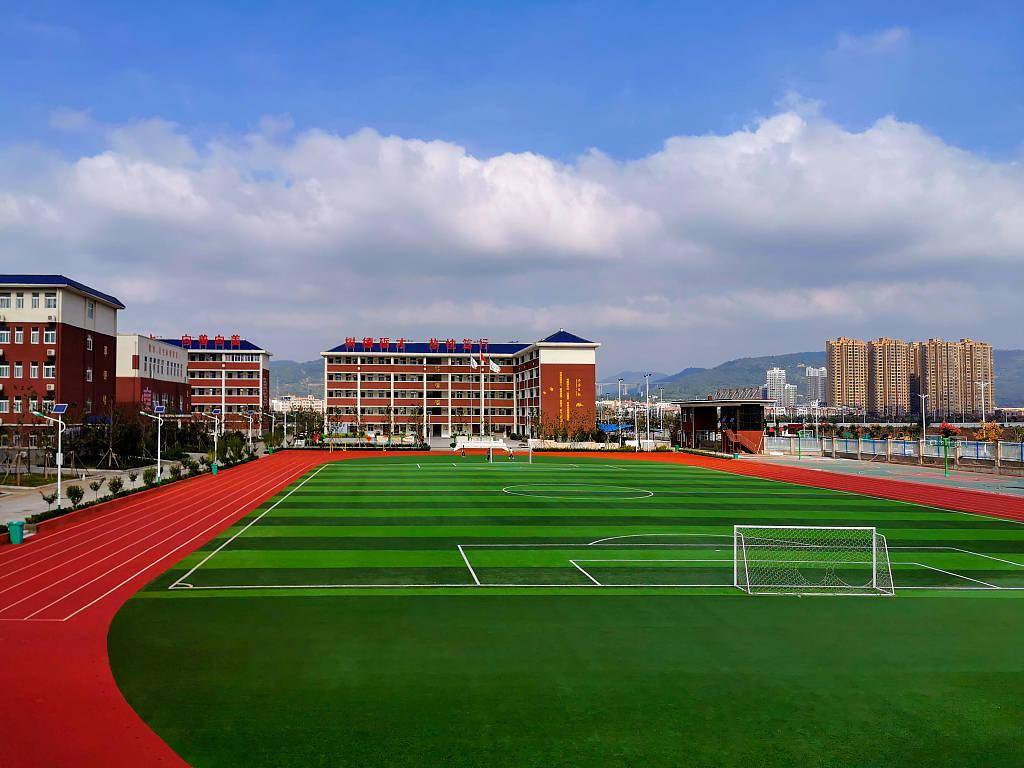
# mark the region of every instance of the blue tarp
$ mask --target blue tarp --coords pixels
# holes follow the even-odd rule
[[[607,423],[599,423],[598,427],[602,432],[611,433],[622,431],[623,432],[633,432],[633,424],[622,424],[622,425]]]

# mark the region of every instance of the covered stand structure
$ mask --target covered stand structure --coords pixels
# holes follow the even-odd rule
[[[774,403],[767,399],[760,388],[720,391],[701,400],[672,400],[680,408],[681,420],[681,443],[683,447],[706,449],[734,453],[758,454],[763,452],[765,413]]]

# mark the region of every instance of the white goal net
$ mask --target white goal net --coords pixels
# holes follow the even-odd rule
[[[862,595],[894,595],[894,588],[885,537],[872,527],[756,526],[737,524],[734,528],[734,585],[749,594]]]

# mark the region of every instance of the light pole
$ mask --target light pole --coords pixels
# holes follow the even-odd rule
[[[647,441],[650,442],[651,438],[650,409],[650,381],[651,373],[644,374],[645,382],[645,433]]]
[[[253,412],[249,411],[244,415],[248,422],[248,430],[247,434],[248,440],[248,446],[251,452],[252,448],[252,434]]]
[[[57,429],[57,450],[55,458],[55,462],[57,473],[57,492],[56,501],[57,509],[61,509],[62,497],[62,467],[63,463],[62,442],[62,434],[66,427],[62,420],[62,415],[66,413],[67,408],[67,404],[59,403],[52,407],[51,412],[57,416],[57,418],[53,418],[39,411],[34,411],[33,415],[55,424]]]
[[[162,456],[161,449],[162,439],[161,437],[163,420],[162,415],[165,411],[165,406],[157,404],[154,408],[155,416],[144,411],[139,411],[140,415],[156,421],[157,423],[157,484],[161,483],[162,475]]]
[[[203,417],[213,420],[213,436],[214,440],[213,461],[211,465],[211,468],[214,474],[216,473],[219,451],[218,453],[218,433],[220,409],[218,408],[213,408],[210,414],[202,413]]]
[[[986,421],[985,396],[985,388],[989,386],[989,382],[976,382],[976,385],[981,389],[981,424],[984,425]]]
[[[623,379],[618,377],[617,404],[618,428],[619,444],[621,449],[623,443],[622,430],[622,416],[623,406],[622,402],[623,394]]]
[[[929,394],[919,394],[919,398],[921,399],[921,413],[922,435],[922,440],[926,440],[926,416],[925,401],[929,398]]]

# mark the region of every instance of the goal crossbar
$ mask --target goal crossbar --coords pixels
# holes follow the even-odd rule
[[[885,537],[872,526],[775,526],[735,525],[733,537],[734,586],[750,594],[853,595],[894,595],[891,569]]]

